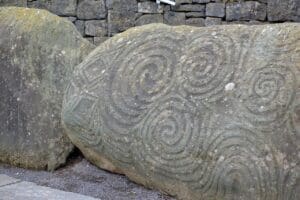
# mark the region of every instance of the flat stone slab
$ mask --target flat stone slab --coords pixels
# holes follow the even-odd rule
[[[246,26],[238,25],[203,28],[184,26],[173,27],[157,24],[131,29],[108,40],[93,51],[89,55],[75,70],[71,81],[66,91],[63,108],[63,121],[68,130],[68,135],[89,160],[101,167],[112,171],[126,174],[131,179],[146,186],[160,189],[183,200],[300,200],[300,28],[300,24],[286,24],[255,26]]]
[[[6,175],[0,174],[0,187],[7,185],[12,184],[19,182],[20,182],[20,180],[10,177]]]
[[[53,189],[48,187],[40,186],[30,182],[19,182],[21,183],[11,184],[1,187],[0,185],[0,200],[55,200],[96,200],[96,198],[94,198],[74,193]],[[0,184],[2,183],[1,179],[3,178],[8,181],[6,182],[14,183],[13,181],[18,180],[13,178],[8,177],[5,175],[0,175]]]

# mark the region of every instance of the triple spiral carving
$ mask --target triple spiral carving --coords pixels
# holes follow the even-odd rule
[[[206,199],[226,198],[274,200],[289,197],[290,193],[299,187],[299,174],[290,175],[287,171],[284,179],[279,169],[280,165],[270,138],[264,133],[288,124],[289,130],[299,137],[299,115],[292,112],[292,110],[299,110],[295,103],[296,99],[295,94],[298,86],[293,67],[271,64],[264,66],[251,66],[236,76],[239,60],[237,42],[226,34],[205,34],[189,39],[178,33],[168,35],[157,32],[139,34],[139,39],[126,39],[122,44],[124,48],[109,52],[114,55],[112,60],[106,59],[104,54],[85,63],[87,67],[77,69],[82,72],[73,79],[72,83],[76,89],[68,90],[76,94],[65,100],[65,109],[78,113],[76,120],[68,122],[79,138],[92,145],[101,145],[101,152],[122,168],[134,165],[139,173],[147,177],[164,177],[168,180],[179,180]],[[232,127],[221,127],[223,122],[214,106],[226,98],[233,99],[238,110],[237,116],[243,119],[238,122],[232,122]],[[226,93],[225,86],[232,81],[237,85],[233,93]],[[283,183],[292,184],[291,189],[286,190],[280,189]],[[298,170],[298,164],[289,171]],[[86,131],[77,127],[90,127]],[[218,119],[213,123],[214,116]],[[218,128],[219,119],[222,123]],[[228,120],[229,116],[223,116]]]

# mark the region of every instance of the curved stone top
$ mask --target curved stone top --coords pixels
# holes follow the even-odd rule
[[[75,66],[78,65],[89,52],[94,49],[94,45],[90,44],[87,40],[83,39],[72,23],[67,20],[54,15],[44,10],[12,7],[1,7],[0,12],[0,130],[0,161],[24,167],[40,169],[48,168],[50,171],[64,163],[73,146],[65,134],[61,126],[61,110],[63,95],[69,75],[71,74]]]
[[[71,139],[84,153],[89,159],[100,167],[126,174],[131,179],[150,187],[156,187],[182,199],[234,199],[295,200],[299,198],[300,158],[300,112],[300,25],[288,24],[257,26],[219,26],[208,28],[198,28],[185,26],[173,27],[156,24],[131,29],[107,41],[97,48],[76,69],[66,92],[63,109],[63,119]]]

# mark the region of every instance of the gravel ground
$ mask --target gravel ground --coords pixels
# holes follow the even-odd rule
[[[85,195],[90,196],[104,200],[173,200],[173,198],[164,195],[157,191],[149,190],[132,182],[124,176],[110,173],[94,166],[84,159],[80,154],[76,153],[70,157],[67,165],[53,172],[27,170],[0,163],[0,174],[5,174],[18,179],[25,181],[33,182],[40,185],[71,192],[79,193]]]

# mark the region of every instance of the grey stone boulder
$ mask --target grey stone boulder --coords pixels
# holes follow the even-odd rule
[[[73,143],[78,146],[87,158],[101,168],[124,174],[134,181],[151,188],[155,188],[185,200],[255,200],[259,199],[270,200],[298,200],[300,196],[300,78],[300,24],[290,24],[250,26],[234,25],[200,28],[185,26],[172,27],[160,24],[154,24],[131,29],[104,42],[90,54],[76,69],[66,91],[63,106],[63,122]]]
[[[72,23],[67,20],[54,15],[44,10],[12,7],[1,7],[0,12],[0,130],[0,162],[4,162],[28,168],[52,170],[64,163],[73,146],[67,137],[61,125],[61,110],[63,95],[66,85],[67,78],[73,70],[94,47],[94,46],[87,41],[83,39]]]

